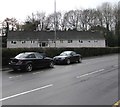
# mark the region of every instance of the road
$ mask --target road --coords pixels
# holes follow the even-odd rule
[[[113,55],[101,56],[97,57],[87,58],[82,60],[82,63],[76,63],[68,65],[55,65],[55,67],[50,69],[49,68],[45,69],[33,70],[35,71],[29,72],[14,72],[10,70],[3,71],[2,76],[2,97],[0,101],[4,105],[111,105],[118,101],[118,85],[118,73],[118,56],[119,55],[115,54]]]

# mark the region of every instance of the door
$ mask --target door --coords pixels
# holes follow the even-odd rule
[[[39,53],[37,53],[35,54],[36,58],[36,60],[37,64],[36,62],[37,67],[41,67],[45,66],[45,60],[43,55]]]

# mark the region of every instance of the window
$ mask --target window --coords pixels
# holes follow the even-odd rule
[[[16,44],[16,41],[11,41],[11,44]]]
[[[38,53],[36,53],[36,57],[40,59],[44,58],[42,57],[44,56]]]
[[[26,43],[24,42],[26,41],[22,41],[22,44]]]
[[[46,45],[46,43],[44,41],[42,44],[42,47],[45,47]]]
[[[53,41],[52,39],[52,43],[55,43],[54,39]]]
[[[72,40],[68,40],[68,43],[72,43],[73,41]]]
[[[92,41],[87,41],[90,43]]]
[[[48,45],[48,43],[46,42],[41,42],[40,44],[39,42],[39,47],[47,47]]]
[[[31,54],[26,57],[28,58],[36,58],[34,54]]]
[[[94,42],[98,42],[96,39]]]
[[[60,43],[63,43],[63,40],[60,40]]]
[[[35,41],[31,41],[32,44],[36,42]]]
[[[81,40],[79,40],[79,43],[83,43],[83,41]]]
[[[73,56],[77,54],[74,52],[71,53],[72,57]]]

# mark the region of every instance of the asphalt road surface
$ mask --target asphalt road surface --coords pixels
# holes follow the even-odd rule
[[[119,69],[118,60],[118,56],[119,55],[115,54],[113,55],[101,56],[97,57],[87,58],[82,60],[82,63],[76,63],[68,65],[57,65],[56,64],[54,68],[51,68],[35,70],[31,72],[14,72],[10,70],[3,71],[2,76],[2,97],[0,100],[1,103],[2,101],[2,105],[111,105],[118,101],[118,88],[120,85],[118,85],[118,73]]]

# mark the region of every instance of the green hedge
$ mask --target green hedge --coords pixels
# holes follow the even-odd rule
[[[62,52],[68,50],[74,51],[81,54],[83,56],[81,57],[86,57],[95,56],[109,54],[115,53],[119,53],[120,48],[112,48],[106,47],[108,48],[18,48],[18,49],[16,48],[12,49],[14,48],[9,49],[5,48],[2,49],[2,64],[3,66],[8,65],[9,59],[13,57],[22,52],[33,52],[31,51],[38,52],[45,52],[47,56],[52,57],[53,57],[60,54]]]

